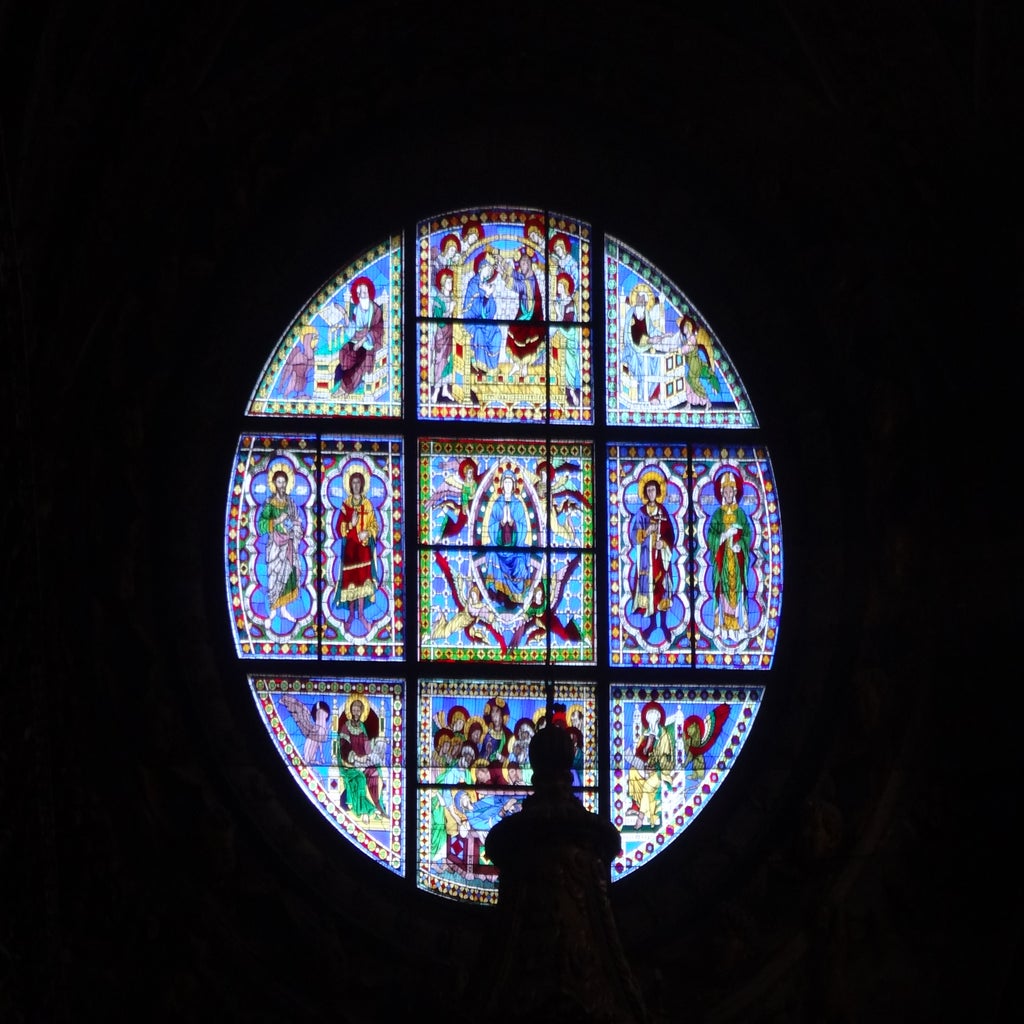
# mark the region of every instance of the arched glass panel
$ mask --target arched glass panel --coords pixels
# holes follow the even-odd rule
[[[609,238],[605,247],[606,320],[608,423],[612,425],[632,424],[740,428],[759,425],[739,377],[721,343],[689,298],[660,271],[622,243]]]
[[[287,329],[270,356],[247,408],[250,415],[400,417],[403,411],[403,253],[400,236],[394,236],[352,262],[321,287]]]
[[[631,686],[613,686],[610,694],[611,770],[609,780],[611,819],[622,838],[622,850],[613,864],[613,880],[624,877],[666,849],[691,824],[725,780],[751,729],[764,691],[759,687],[712,690],[674,686],[650,688]]]
[[[273,743],[304,794],[332,826],[362,852],[400,876],[405,874],[405,705],[403,683],[385,679],[359,679],[250,677],[249,683],[259,711]]]

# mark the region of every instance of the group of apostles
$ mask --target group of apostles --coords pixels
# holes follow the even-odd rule
[[[493,697],[485,703],[482,716],[470,714],[466,707],[458,704],[436,714],[431,761],[438,784],[457,786],[528,786],[531,782],[530,743],[537,732],[548,724],[546,708],[541,707],[531,716],[523,716],[512,727],[508,703],[503,697]],[[582,706],[555,703],[552,708],[551,723],[568,731],[574,743],[574,768],[577,772],[583,768],[584,719]]]

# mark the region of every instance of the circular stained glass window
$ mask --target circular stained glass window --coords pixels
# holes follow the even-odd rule
[[[565,728],[574,740],[573,787],[584,805],[614,822],[623,842],[611,875],[619,880],[672,846],[724,785],[757,717],[776,651],[783,589],[781,517],[772,465],[757,417],[731,357],[695,304],[669,276],[630,247],[571,217],[538,209],[492,207],[447,213],[386,236],[318,287],[283,334],[268,332],[270,355],[251,395],[230,476],[225,529],[227,599],[235,647],[262,722],[295,783],[343,839],[409,883],[451,899],[496,903],[497,873],[485,854],[486,834],[497,820],[517,812],[531,785],[530,739],[541,728]]]

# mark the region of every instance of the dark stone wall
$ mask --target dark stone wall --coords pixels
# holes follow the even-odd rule
[[[242,408],[272,341],[314,286],[363,246],[419,217],[482,202],[541,203],[602,225],[663,267],[696,301],[736,360],[772,445],[782,501],[787,566],[782,639],[769,696],[734,778],[674,849],[612,890],[623,941],[656,1021],[925,1021],[1003,1018],[1019,963],[1020,881],[1010,873],[1017,795],[999,768],[1012,740],[1015,580],[1014,458],[1000,429],[1013,368],[1001,353],[1020,332],[1020,206],[1014,157],[1020,16],[1011,3],[805,2],[495,8],[417,5],[92,3],[0,3],[3,330],[5,345],[7,578],[0,913],[0,1014],[7,1020],[78,1020],[94,1007],[155,1020],[383,1019],[468,1018],[499,946],[489,915],[414,893],[351,853],[294,792],[256,722],[227,638],[222,581],[222,499]]]

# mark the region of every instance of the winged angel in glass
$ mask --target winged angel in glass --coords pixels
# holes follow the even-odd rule
[[[396,681],[275,678],[250,678],[250,687],[264,721],[278,751],[308,797],[322,815],[354,845],[400,874],[404,873],[403,728],[403,685]]]

